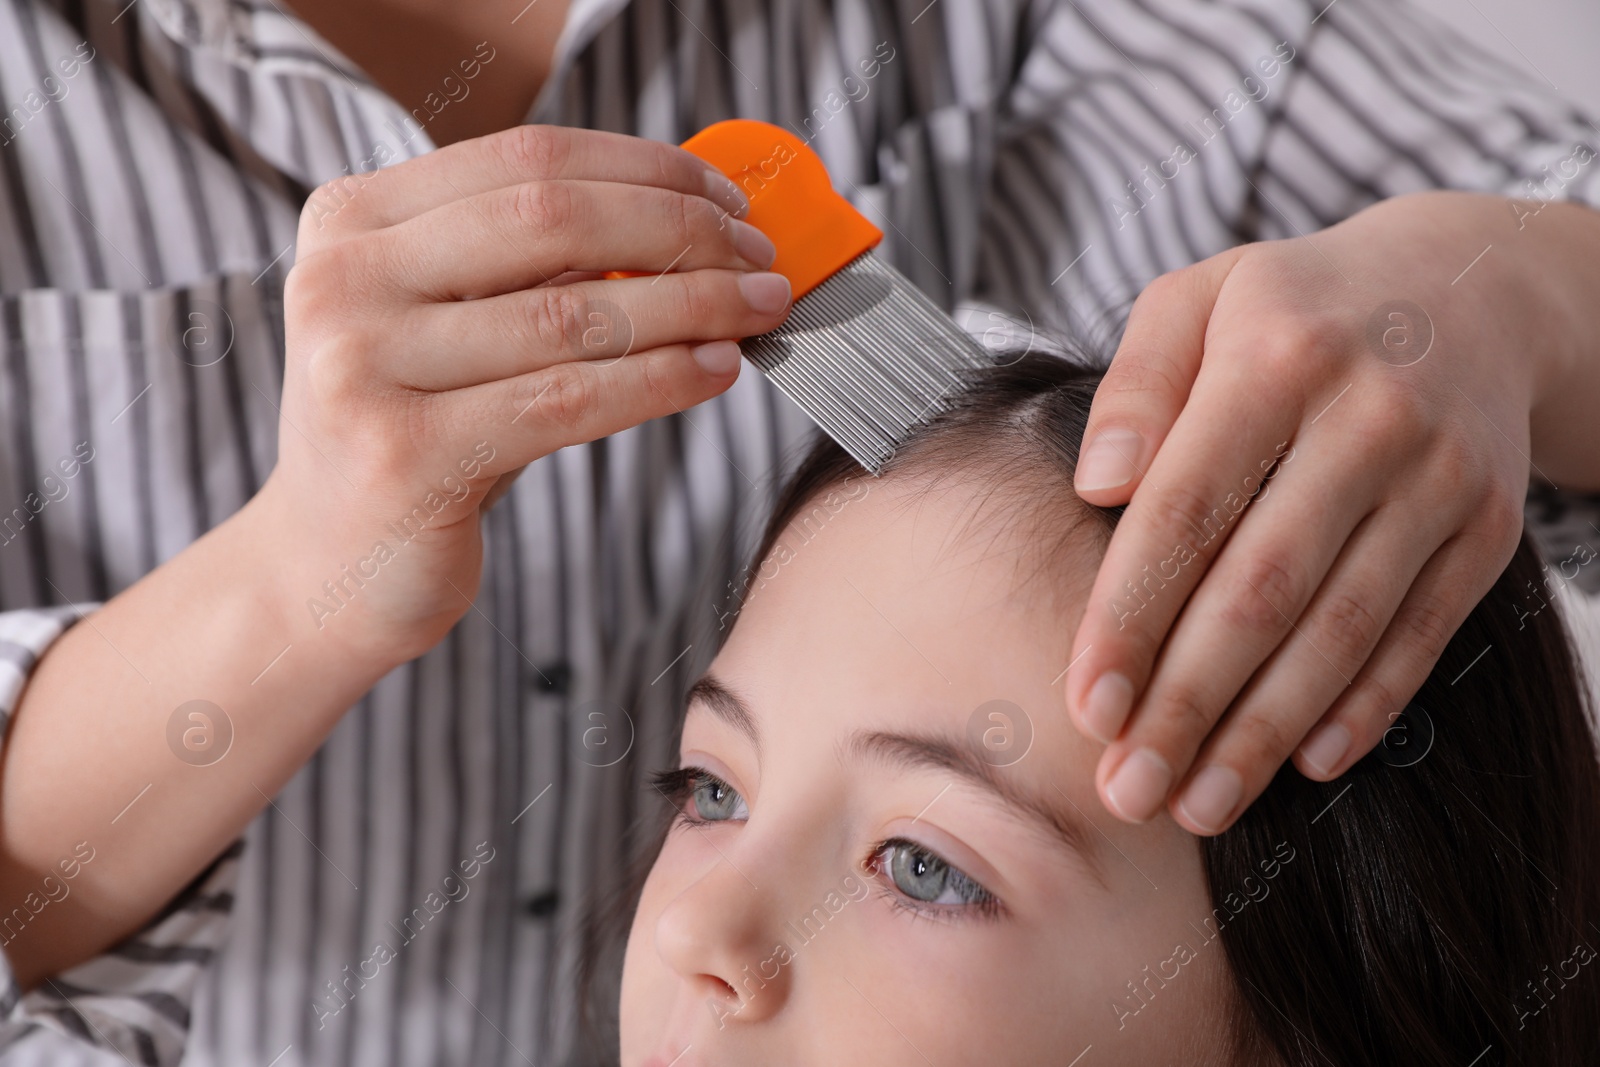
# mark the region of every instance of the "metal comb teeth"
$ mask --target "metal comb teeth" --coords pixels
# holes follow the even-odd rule
[[[915,429],[949,407],[952,397],[964,387],[969,373],[990,364],[984,348],[902,274],[869,252],[861,254],[796,302],[784,324],[776,330],[740,342],[745,355],[867,471],[875,474]]]

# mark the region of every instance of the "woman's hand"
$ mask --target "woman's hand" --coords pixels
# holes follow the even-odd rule
[[[278,465],[262,495],[273,504],[257,510],[275,529],[288,610],[357,653],[399,663],[431,647],[470,606],[481,567],[480,513],[524,466],[538,457],[692,406],[728,388],[739,371],[737,338],[772,330],[785,315],[790,291],[783,276],[764,272],[775,254],[771,241],[735,217],[746,205],[732,182],[679,148],[619,135],[556,127],[523,127],[447,148],[381,172],[336,181],[314,193],[302,215],[297,260],[286,285],[287,356]],[[639,270],[660,276],[601,281],[594,271]]]
[[[1424,680],[1455,630],[1505,566],[1519,537],[1531,463],[1547,478],[1596,482],[1596,462],[1570,427],[1577,395],[1594,402],[1596,309],[1600,216],[1579,205],[1543,205],[1461,193],[1428,193],[1388,200],[1313,236],[1237,248],[1157,280],[1141,295],[1093,409],[1076,477],[1079,494],[1099,506],[1131,502],[1110,544],[1073,645],[1066,694],[1077,728],[1110,744],[1098,767],[1097,784],[1108,809],[1126,820],[1146,820],[1167,803],[1177,821],[1196,833],[1217,833],[1232,823],[1290,756],[1307,776],[1331,780],[1374,747]],[[1540,455],[1530,444],[1530,412],[1551,408],[1549,447]]]

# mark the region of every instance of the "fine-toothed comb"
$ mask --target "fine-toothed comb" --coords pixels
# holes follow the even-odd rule
[[[989,364],[984,348],[901,273],[872,254],[883,233],[833,189],[822,160],[798,138],[780,127],[757,121],[737,119],[715,123],[687,140],[682,147],[715,166],[738,186],[751,205],[744,219],[772,240],[778,253],[771,269],[791,281],[793,305],[785,323],[775,331],[740,341],[744,355],[858,462],[874,475],[915,428],[946,408],[971,371]]]

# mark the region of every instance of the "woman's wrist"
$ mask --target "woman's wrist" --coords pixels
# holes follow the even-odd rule
[[[1510,263],[1506,296],[1494,306],[1505,309],[1516,325],[1507,341],[1507,359],[1528,361],[1531,376],[1530,409],[1531,460],[1535,475],[1566,489],[1584,491],[1600,490],[1600,212],[1583,204],[1513,201],[1506,214],[1514,219],[1488,256],[1505,249]]]
[[[230,533],[230,552],[239,552],[237,579],[250,589],[287,648],[309,652],[323,671],[349,672],[372,681],[431,647],[439,638],[419,627],[375,626],[372,612],[363,610],[362,595],[371,579],[360,576],[360,557],[311,536],[322,531],[307,529],[316,524],[285,480],[270,477],[261,490],[231,521],[239,527]]]
[[[1600,214],[1580,203],[1535,204],[1537,215],[1522,201],[1508,201],[1507,214],[1512,220],[1487,256],[1504,248],[1513,266],[1516,284],[1499,305],[1520,311],[1517,339],[1522,342],[1522,353],[1531,363],[1534,376],[1531,400],[1535,409],[1577,388],[1582,389],[1594,376],[1596,339],[1600,337]]]
[[[1430,257],[1440,263],[1436,276],[1416,278],[1416,292],[1395,295],[1413,299],[1429,317],[1433,338],[1431,359],[1493,359],[1494,365],[1475,372],[1465,365],[1449,376],[1481,409],[1488,398],[1473,394],[1475,374],[1478,389],[1504,389],[1529,416],[1531,437],[1530,464],[1535,475],[1571,489],[1600,489],[1600,436],[1596,416],[1600,403],[1600,212],[1578,203],[1531,201],[1480,193],[1431,191],[1392,198],[1364,211],[1386,216],[1385,225],[1431,245]],[[1499,430],[1518,438],[1520,429],[1506,424]]]

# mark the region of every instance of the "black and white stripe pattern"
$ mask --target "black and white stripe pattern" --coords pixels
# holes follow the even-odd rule
[[[702,664],[777,469],[809,427],[758,375],[748,374],[726,398],[535,464],[488,520],[485,576],[476,607],[438,648],[378,684],[231,851],[134,940],[27,994],[0,988],[5,1063],[250,1064],[567,1063],[574,1045],[577,918],[627,867],[646,774],[668,759],[678,695]],[[1386,196],[1442,185],[1600,202],[1600,165],[1553,183],[1578,144],[1596,153],[1600,130],[1542,88],[1396,0],[1285,3],[1281,0],[832,0],[577,0],[549,83],[529,118],[674,140],[735,114],[778,122],[813,140],[843,190],[887,232],[882,254],[939,302],[1105,332],[1150,278],[1243,241],[1304,235]],[[332,48],[269,0],[0,0],[0,450],[0,715],[10,709],[34,660],[84,605],[112,596],[240,507],[273,464],[283,353],[281,295],[301,203],[310,188],[378,157],[405,159],[429,150],[428,135]],[[441,908],[336,1015],[313,1006],[386,943],[460,862],[487,855],[468,895]],[[616,763],[583,740],[597,724],[628,754]]]

